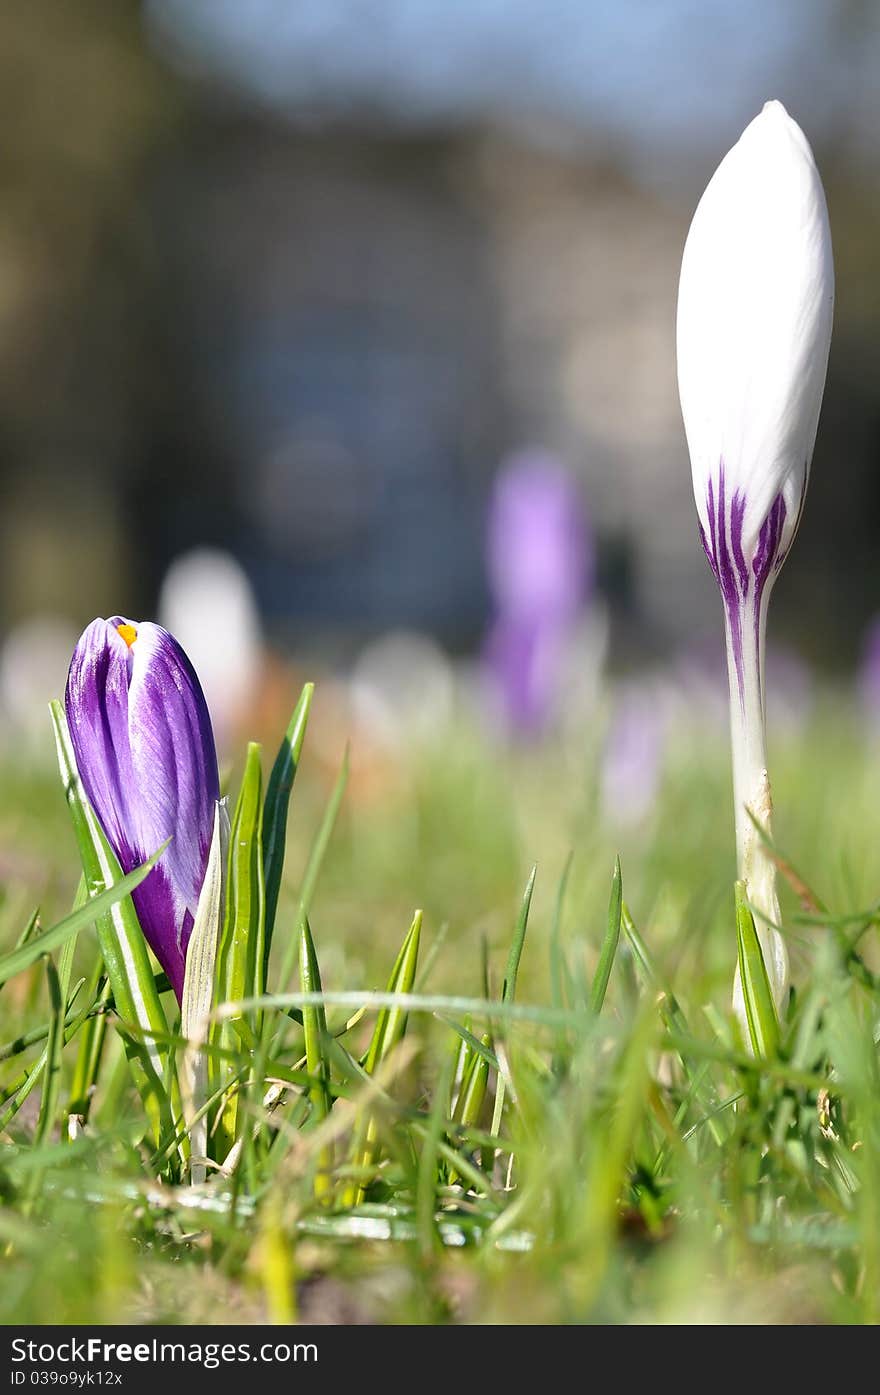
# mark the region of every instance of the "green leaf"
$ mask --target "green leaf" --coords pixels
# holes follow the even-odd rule
[[[307,683],[303,688],[277,755],[268,783],[262,821],[262,845],[265,885],[265,933],[263,979],[265,984],[284,863],[289,802],[301,755],[314,689],[314,683]]]
[[[42,1190],[43,1170],[39,1163],[39,1153],[50,1140],[58,1112],[61,1081],[61,1056],[64,1040],[65,995],[54,962],[46,956],[46,972],[50,1003],[50,1018],[48,1038],[42,1059],[45,1065],[45,1077],[39,1111],[33,1139],[33,1150],[37,1165],[28,1180],[25,1211],[29,1211]]]
[[[520,960],[522,955],[527,928],[530,908],[537,872],[537,866],[533,865],[525,888],[510,950],[502,988],[501,999],[503,1003],[512,1002],[514,998]],[[496,1092],[491,1131],[493,1135],[499,1134],[503,1115],[506,1087],[503,1075],[499,1073],[496,1079]]]
[[[523,897],[508,958],[502,990],[502,1001],[510,1001],[514,1000],[519,966],[524,946],[530,908],[537,872],[537,866],[533,866],[529,875]]]
[[[320,870],[337,818],[348,779],[349,769],[349,752],[346,746],[341,767],[309,856],[301,888],[296,936],[291,936],[285,948],[278,980],[283,990],[291,979],[298,945],[303,932],[303,922],[307,919]]]
[[[498,1070],[499,1066],[498,1060],[491,1048],[491,1040],[488,1036],[478,1039],[466,1025],[462,1025],[448,1016],[443,1015],[441,1019],[457,1034],[461,1041],[468,1049],[468,1053],[466,1061],[466,1069],[469,1069],[471,1061],[475,1055],[483,1057],[491,1069]],[[456,1057],[460,1061],[462,1057]]]
[[[325,1045],[327,1034],[326,1016],[323,1004],[303,1006],[303,1028],[307,1071],[316,1081],[308,1090],[314,1120],[318,1123],[328,1115],[332,1103],[329,1087],[329,1071]],[[318,960],[308,919],[304,917],[301,924],[300,939],[300,982],[303,993],[322,993],[322,988]],[[322,1150],[319,1159],[319,1169],[315,1178],[315,1196],[327,1199],[333,1187],[329,1174],[332,1165],[331,1150]]]
[[[407,1012],[400,1008],[388,1008],[380,1011],[368,1052],[365,1068],[371,1076],[380,1063],[404,1036],[408,1018]],[[387,987],[388,993],[408,993],[412,990],[417,969],[422,921],[422,910],[416,910],[412,922],[396,960]]]
[[[779,1026],[775,1005],[753,916],[747,901],[746,884],[738,880],[735,885],[738,961],[743,998],[752,1049],[757,1057],[772,1059],[779,1053]]]
[[[57,1117],[61,1080],[61,1054],[64,1043],[64,1023],[66,1004],[58,972],[51,958],[46,956],[46,972],[50,1003],[50,1023],[46,1049],[46,1068],[40,1110],[34,1135],[34,1147],[40,1147],[50,1139],[52,1130]]]
[[[66,1041],[73,1037],[82,1024],[89,1009],[88,1001],[68,1028],[68,1016],[83,980],[68,999],[76,940],[75,932],[64,942],[57,975],[53,964],[47,971],[52,1009],[46,1035],[46,1043],[35,1063],[15,1083],[4,1099],[4,1103],[11,1099],[11,1103],[0,1121],[0,1131],[21,1107],[48,1068],[50,1077],[44,1089],[37,1131],[42,1131],[41,1142],[47,1138],[56,1117],[61,1052]],[[77,912],[87,900],[85,881],[81,877],[72,911]],[[55,1009],[56,988],[61,1005],[61,1020],[59,1024]],[[47,955],[47,966],[52,963]]]
[[[89,1116],[93,1092],[96,1085],[106,1039],[107,1023],[107,1011],[101,1011],[87,1018],[83,1026],[71,1084],[67,1115],[76,1115],[85,1120]],[[105,1006],[111,999],[110,985],[104,974],[103,960],[98,952],[86,999],[91,1003]]]
[[[381,1063],[404,1037],[409,1014],[399,1006],[380,1010],[366,1058],[364,1071],[372,1077]],[[417,969],[422,920],[422,911],[417,909],[392,970],[387,989],[388,993],[409,993],[413,988]],[[352,1153],[353,1164],[356,1169],[366,1171],[375,1165],[378,1152],[377,1128],[375,1118],[362,1115],[356,1128]],[[364,1197],[364,1187],[360,1186],[348,1200],[348,1204],[358,1204]]]
[[[23,945],[36,933],[39,923],[39,907],[36,907],[29,918],[24,928],[16,941],[16,948]]]
[[[481,1049],[474,1055],[460,1092],[456,1112],[456,1118],[464,1130],[478,1124],[487,1089],[489,1074],[489,1051],[491,1039],[486,1033],[479,1044]],[[448,1173],[448,1181],[451,1186],[458,1180],[460,1173],[454,1166]]]
[[[224,804],[219,801],[216,805],[212,838],[204,882],[200,893],[187,953],[181,1009],[181,1033],[189,1042],[183,1058],[181,1075],[184,1110],[191,1137],[191,1179],[194,1185],[204,1182],[206,1174],[205,1163],[207,1152],[207,1119],[202,1111],[208,1092],[207,1059],[202,1047],[208,1036],[210,1014],[214,1004],[216,957],[222,919],[227,852],[228,818]]]
[[[445,1130],[445,1104],[449,1096],[454,1060],[451,1056],[447,1056],[439,1079],[436,1085],[418,1163],[416,1194],[416,1223],[420,1250],[424,1259],[429,1259],[441,1242],[435,1218],[435,1207],[438,1172],[438,1158],[441,1152]]]
[[[570,971],[567,965],[561,939],[562,914],[573,857],[569,851],[558,886],[549,943],[551,999],[554,1007],[562,1007],[572,1002]]]
[[[640,972],[647,983],[661,994],[658,1005],[661,1018],[669,1032],[677,1034],[682,1041],[692,1038],[688,1021],[675,996],[663,981],[635,924],[626,903],[621,903],[621,924]],[[687,1078],[694,1086],[694,1093],[708,1117],[708,1126],[716,1143],[720,1146],[725,1142],[728,1132],[725,1119],[719,1116],[717,1094],[699,1064],[694,1065],[685,1049],[678,1052]]]
[[[602,1009],[620,937],[622,902],[622,879],[619,855],[615,861],[609,906],[607,927],[596,971],[591,988],[590,1005],[594,1015],[598,1016]]]
[[[265,961],[265,907],[262,826],[263,809],[260,746],[250,742],[240,790],[229,835],[228,880],[225,921],[218,954],[217,993],[219,1002],[235,1002],[262,993]],[[234,1090],[224,1102],[220,1148],[231,1146],[237,1136],[239,1094]],[[227,1046],[234,1045],[242,1018],[240,1013],[231,1020],[215,1026],[211,1038]],[[258,1032],[260,1016],[257,1012],[253,1026]],[[223,1077],[215,1072],[214,1085],[220,1084]],[[246,1029],[251,1032],[252,1024],[246,1023]]]

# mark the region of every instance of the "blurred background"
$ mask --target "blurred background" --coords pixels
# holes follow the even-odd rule
[[[721,648],[719,601],[699,546],[674,375],[674,308],[681,251],[694,205],[716,164],[768,97],[782,98],[812,141],[828,194],[837,265],[837,312],[827,388],[804,523],[774,600],[770,634],[789,660],[852,674],[880,594],[880,361],[880,12],[872,0],[588,0],[290,0],[32,0],[0,14],[0,513],[0,704],[15,715],[58,689],[72,639],[94,614],[162,615],[209,666],[217,634],[244,701],[266,688],[266,658],[353,671],[371,640],[405,632],[442,690],[441,660],[482,658],[502,674],[534,663],[535,636],[505,622],[504,580],[492,574],[493,495],[507,472],[576,491],[558,506],[578,533],[564,619],[602,614],[589,642],[616,673]],[[541,676],[530,675],[523,693],[503,696],[513,725],[541,725]],[[393,672],[400,646],[367,653],[367,676]],[[550,518],[544,550],[558,548]]]

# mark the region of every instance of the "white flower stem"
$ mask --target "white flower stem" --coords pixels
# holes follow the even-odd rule
[[[779,1012],[788,988],[788,957],[784,939],[772,926],[780,923],[776,883],[776,867],[751,815],[769,836],[772,813],[771,791],[767,769],[764,682],[764,659],[766,615],[770,586],[765,589],[756,618],[755,601],[751,598],[741,605],[738,615],[727,614],[726,621],[738,875],[746,884],[747,897],[755,913],[755,923],[774,1000]],[[749,1040],[738,967],[733,990],[733,1010]]]

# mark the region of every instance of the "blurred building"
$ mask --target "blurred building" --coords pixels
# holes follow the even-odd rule
[[[472,646],[485,623],[484,514],[492,473],[507,451],[533,443],[553,451],[581,476],[598,539],[599,586],[610,603],[618,654],[663,653],[695,629],[716,629],[718,600],[699,549],[674,377],[674,309],[681,249],[695,199],[717,160],[767,94],[786,97],[816,143],[828,190],[838,265],[838,311],[826,403],[804,524],[773,608],[779,624],[816,655],[846,654],[880,591],[876,351],[880,314],[880,181],[865,136],[874,109],[866,76],[873,26],[848,5],[781,6],[756,64],[753,9],[727,9],[728,29],[693,26],[679,0],[624,20],[626,7],[563,5],[552,28],[532,0],[456,13],[422,0],[375,8],[369,35],[346,27],[348,0],[278,11],[202,0],[82,0],[75,18],[61,0],[37,0],[0,18],[0,93],[5,153],[0,185],[0,629],[36,611],[60,611],[80,623],[98,612],[152,613],[166,563],[191,546],[224,546],[244,563],[275,643],[321,640],[338,647],[393,626],[429,630],[454,647]],[[822,66],[809,67],[817,35],[827,44]]]

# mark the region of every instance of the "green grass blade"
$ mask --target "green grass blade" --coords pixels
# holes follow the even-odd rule
[[[463,1130],[478,1125],[486,1094],[489,1076],[489,1061],[488,1056],[491,1040],[489,1035],[485,1034],[479,1044],[482,1049],[475,1053],[459,1096],[459,1103],[455,1113]],[[455,1184],[460,1175],[458,1170],[451,1167],[448,1177],[449,1185]]]
[[[23,946],[37,931],[39,924],[40,908],[36,907],[29,918],[18,938],[16,942],[15,949]]]
[[[367,1055],[365,1068],[369,1074],[373,1074],[379,1064],[404,1036],[409,1015],[401,1008],[382,1009],[379,1015]],[[423,912],[417,909],[395,963],[387,988],[388,993],[409,993],[413,987],[417,970]]]
[[[58,972],[51,958],[46,958],[46,973],[50,1004],[50,1022],[46,1050],[46,1063],[41,1103],[34,1138],[34,1146],[39,1148],[50,1139],[58,1114],[61,1080],[61,1056],[64,1040],[65,997]]]
[[[323,860],[333,832],[347,783],[349,771],[349,752],[346,746],[341,767],[310,853],[302,883],[298,913],[297,935],[291,936],[285,948],[278,981],[282,989],[288,984],[292,976],[298,948],[303,932],[303,923],[307,918],[311,908],[311,903]]]
[[[314,683],[307,683],[303,688],[275,760],[268,784],[262,820],[262,847],[265,881],[265,935],[263,977],[265,982],[283,871],[289,803],[300,760],[314,689]]]
[[[501,998],[503,1003],[512,1002],[514,998],[519,967],[525,940],[531,903],[537,872],[537,866],[533,865],[524,892],[509,954],[502,990]],[[506,1091],[505,1079],[500,1072],[496,1079],[496,1091],[491,1130],[492,1135],[500,1134]]]
[[[409,1014],[399,1007],[384,1008],[380,1011],[367,1053],[365,1064],[365,1072],[371,1077],[383,1061],[404,1037]],[[387,988],[388,993],[408,993],[412,990],[416,977],[422,921],[422,910],[416,910],[413,920],[394,964]],[[377,1128],[375,1118],[362,1115],[355,1133],[352,1157],[354,1167],[365,1171],[375,1165],[378,1151]],[[348,1204],[359,1203],[364,1197],[364,1187],[357,1187]]]
[[[756,1056],[770,1060],[779,1053],[779,1025],[775,1006],[753,917],[747,901],[745,882],[739,881],[735,884],[738,961],[741,984],[751,1046]]]
[[[591,989],[590,1004],[593,1014],[598,1016],[602,1009],[620,937],[622,904],[622,879],[619,855],[615,861],[609,905],[607,927]]]
[[[316,1080],[308,1092],[314,1122],[319,1122],[328,1115],[332,1103],[329,1088],[329,1071],[325,1043],[327,1036],[327,1027],[324,1005],[303,1006],[303,1028],[307,1072]],[[303,993],[318,993],[322,991],[319,965],[308,918],[304,917],[301,924],[300,941],[300,982]],[[329,1149],[322,1149],[314,1185],[316,1197],[327,1199],[333,1189],[329,1173],[332,1166],[332,1155]]]
[[[83,1026],[71,1084],[67,1114],[77,1116],[83,1121],[87,1120],[90,1112],[92,1097],[98,1078],[107,1033],[107,1013],[102,1011],[88,1017]],[[109,1001],[111,993],[109,982],[105,979],[102,960],[99,953],[87,994],[89,1002],[105,1005]]]
[[[502,1001],[512,1001],[515,996],[517,978],[527,930],[530,907],[537,873],[537,866],[533,866],[529,875],[523,897],[508,958],[502,989]]]
[[[445,1105],[448,1100],[454,1063],[453,1057],[448,1055],[436,1086],[418,1161],[416,1196],[416,1219],[419,1248],[424,1259],[429,1259],[440,1243],[435,1217],[435,1204],[438,1174],[438,1160],[446,1126]]]
[[[259,995],[266,984],[263,975],[265,956],[265,909],[262,826],[262,774],[259,743],[249,743],[246,764],[229,837],[229,868],[226,918],[218,959],[219,1001],[237,1001],[251,994]]]
[[[491,1069],[498,1070],[499,1066],[498,1060],[491,1048],[491,1038],[485,1036],[481,1039],[477,1038],[469,1028],[442,1014],[441,1019],[457,1034],[461,1041],[468,1049],[466,1068],[470,1068],[470,1063],[474,1056],[482,1056]]]
[[[250,742],[240,790],[229,835],[228,880],[225,921],[218,954],[217,991],[218,1002],[234,1002],[262,992],[265,961],[265,907],[262,826],[263,813],[261,753],[259,744]],[[238,1092],[232,1092],[225,1101],[222,1122],[223,1137],[219,1141],[219,1148],[230,1146],[237,1136]],[[213,1029],[212,1038],[228,1047],[235,1044],[237,1023],[233,1021]],[[254,1024],[244,1024],[249,1032],[259,1029],[259,1013]],[[213,1084],[218,1086],[222,1082],[215,1070]]]
[[[224,910],[224,898],[228,835],[228,818],[224,803],[218,802],[215,807],[213,834],[204,882],[200,893],[187,954],[181,1009],[181,1034],[188,1042],[181,1065],[181,1088],[191,1143],[191,1179],[194,1185],[204,1182],[206,1174],[207,1142],[207,1120],[201,1112],[208,1094],[208,1062],[202,1047],[208,1038],[210,1017],[215,996],[217,950]]]
[[[567,979],[570,981],[561,940],[563,908],[574,854],[569,851],[558,886],[549,943],[551,1000],[555,1007],[563,1007],[570,1002]]]
[[[661,991],[659,1010],[661,1018],[668,1031],[675,1034],[682,1040],[693,1038],[688,1022],[675,996],[663,982],[644,943],[625,902],[621,903],[621,924],[639,971],[648,985]],[[695,1064],[690,1060],[686,1050],[679,1053],[687,1078],[695,1083],[695,1096],[708,1117],[708,1126],[715,1142],[720,1146],[725,1142],[728,1132],[726,1119],[718,1114],[718,1099],[715,1089],[702,1071],[699,1063]]]

